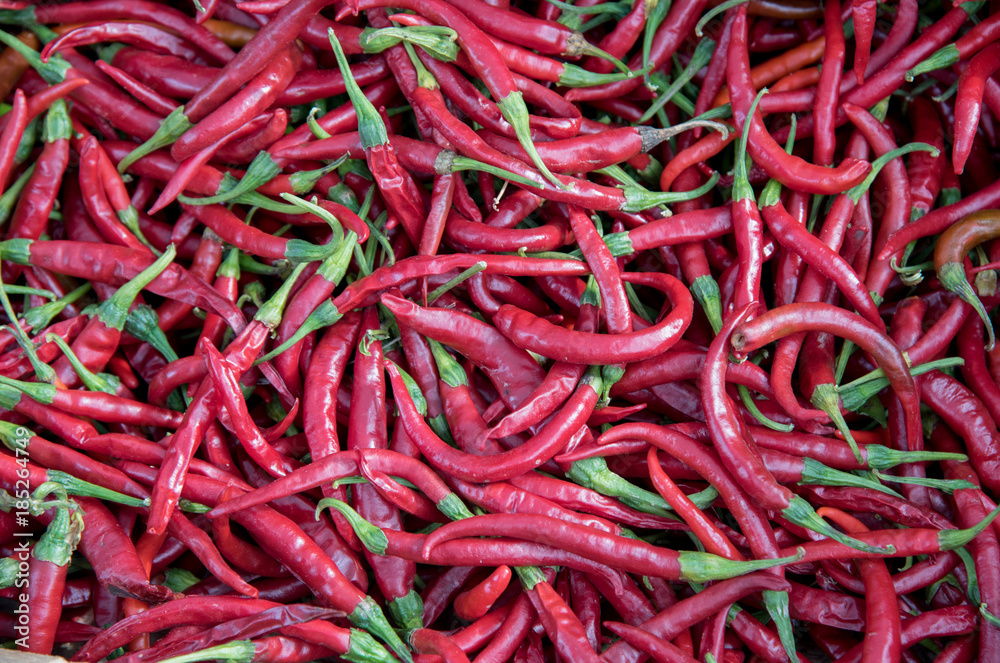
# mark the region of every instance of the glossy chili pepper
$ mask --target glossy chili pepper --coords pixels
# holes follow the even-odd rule
[[[866,602],[866,630],[863,645],[863,660],[899,661],[901,653],[901,627],[898,607],[893,599],[895,591],[892,585],[892,580],[884,561],[878,560],[864,560],[858,562],[858,571],[865,586]],[[860,521],[841,511],[824,508],[818,512],[834,521],[849,533],[855,534],[868,530]]]
[[[787,186],[809,192],[825,194],[839,193],[859,184],[871,169],[866,162],[850,159],[843,162],[832,171],[821,168],[785,154],[756,116],[748,116],[753,98],[753,84],[750,79],[748,57],[746,47],[747,29],[746,6],[738,9],[733,25],[728,61],[727,76],[733,96],[733,105],[737,128],[741,130],[744,122],[751,121],[749,150],[756,163],[762,166],[769,175]]]
[[[150,514],[147,530],[154,534],[162,529],[177,505],[191,459],[207,427],[218,413],[221,404],[210,380],[203,380],[185,413],[184,418],[175,435],[171,438],[164,461],[159,468],[158,479],[152,491]],[[277,324],[295,278],[289,279],[257,313],[254,319],[233,342],[227,347],[225,357],[232,363],[233,369],[241,375],[250,368],[268,334]]]
[[[82,516],[77,510],[75,504],[70,503],[64,506],[55,506],[56,513],[45,533],[31,549],[30,568],[27,579],[27,593],[21,593],[28,600],[22,603],[22,610],[28,610],[32,616],[32,627],[27,635],[24,650],[39,654],[51,654],[56,638],[56,631],[62,611],[62,598],[70,559],[84,525]],[[34,499],[41,499],[42,495],[53,493],[51,484],[41,484],[34,494]],[[62,497],[66,498],[64,491]]]

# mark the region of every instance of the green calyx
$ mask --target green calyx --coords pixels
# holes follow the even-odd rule
[[[625,368],[623,364],[615,365],[594,366],[590,367],[581,379],[580,383],[589,387],[595,391],[598,395],[598,407],[605,407],[610,401],[610,389],[624,376]]]
[[[293,335],[278,347],[257,361],[258,364],[271,359],[285,351],[300,341],[313,331],[332,325],[343,317],[331,300],[327,299],[322,302],[306,319]]]
[[[769,90],[765,87],[758,92],[745,119],[741,137],[737,146],[734,169],[734,180],[732,194],[732,201],[754,200],[754,193],[748,179],[746,151],[749,138],[750,127],[758,106],[761,99]]]
[[[61,99],[57,99],[50,107],[45,117],[43,132],[43,140],[48,143],[54,142],[58,140],[69,140],[72,135],[72,123],[70,119],[69,112],[65,100]]]
[[[866,488],[876,490],[883,493],[898,497],[898,494],[880,483],[864,476],[834,469],[810,458],[805,458],[800,485],[813,485],[846,486]]]
[[[540,583],[547,581],[545,575],[538,567],[530,566],[517,566],[512,569],[518,576],[519,580],[524,588],[530,590]]]
[[[21,194],[30,180],[35,170],[36,164],[32,163],[4,192],[0,197],[0,226],[2,226],[10,217]]]
[[[397,624],[400,629],[414,629],[423,627],[422,614],[424,605],[421,597],[419,593],[412,589],[404,596],[400,597],[388,602],[388,608],[393,621]]]
[[[366,549],[375,554],[385,555],[388,545],[388,539],[380,528],[370,523],[362,517],[351,507],[344,502],[333,498],[324,498],[317,505],[315,513],[317,521],[325,509],[329,508],[335,510],[344,516]]]
[[[406,392],[413,402],[414,405],[420,415],[425,416],[427,412],[427,402],[415,380],[405,371],[396,364],[390,360],[386,360],[399,375],[406,388]]]
[[[811,505],[799,496],[793,496],[788,507],[782,510],[782,515],[791,522],[800,526],[828,537],[849,547],[871,554],[891,554],[895,552],[894,547],[882,548],[870,545],[846,535],[833,527],[819,516],[813,509]]]
[[[292,288],[307,265],[303,263],[298,265],[269,300],[261,306],[254,318],[270,329],[276,328],[280,322]]]
[[[64,81],[68,70],[73,67],[59,54],[53,55],[48,62],[43,62],[39,53],[12,35],[4,31],[0,31],[0,42],[7,46],[26,59],[31,67],[50,85],[54,85]]]
[[[20,451],[22,453],[28,449],[33,435],[29,429],[8,422],[0,421],[0,442],[10,450],[16,452]]]
[[[107,300],[99,306],[96,317],[108,327],[122,330],[126,322],[129,307],[142,290],[147,286],[169,267],[176,255],[176,249],[175,245],[170,245],[159,258],[130,281],[122,286]]]
[[[497,100],[497,105],[503,116],[514,130],[519,142],[528,154],[532,162],[544,177],[555,186],[560,189],[568,188],[553,174],[542,160],[531,138],[530,131],[528,110],[523,98],[523,94],[519,91],[513,91],[503,98]]]
[[[111,380],[104,374],[96,374],[84,365],[70,346],[59,336],[52,334],[47,334],[45,340],[56,344],[67,359],[85,387],[91,391],[115,394],[119,383],[117,377]]]
[[[958,549],[964,547],[970,542],[995,520],[1000,511],[1000,506],[991,511],[989,515],[972,528],[951,530],[941,530],[938,534],[938,539],[941,551]]]
[[[157,312],[151,307],[141,303],[128,313],[124,328],[125,332],[138,339],[148,343],[169,362],[176,361],[178,357],[160,326]]]
[[[827,413],[837,428],[843,435],[845,440],[850,447],[855,457],[859,463],[864,462],[857,443],[841,412],[840,397],[836,385],[830,384],[820,384],[815,389],[810,399],[811,403],[817,408]]]
[[[253,642],[249,640],[235,640],[228,643],[207,648],[199,651],[164,659],[159,663],[198,663],[202,661],[221,660],[232,662],[249,663],[254,657],[256,648]]]
[[[241,274],[240,263],[240,250],[234,247],[229,250],[221,263],[216,273],[216,277],[229,278],[238,280]]]
[[[0,242],[0,259],[10,261],[20,265],[29,265],[31,256],[30,248],[35,240],[18,238],[16,239],[11,239]]]
[[[474,515],[466,506],[456,493],[449,493],[436,504],[439,511],[452,520],[459,520],[472,517]]]
[[[329,283],[336,285],[342,281],[350,264],[351,257],[356,246],[358,237],[354,231],[348,231],[344,238],[337,247],[320,265],[316,273]]]
[[[759,210],[779,204],[782,188],[781,183],[771,178],[762,190],[757,202]]]
[[[290,262],[297,265],[303,265],[312,262],[324,260],[330,256],[336,250],[337,246],[314,244],[305,240],[291,239],[286,243],[284,258]]]
[[[124,173],[133,163],[157,150],[170,146],[182,135],[193,126],[185,114],[185,107],[181,105],[164,118],[158,130],[147,140],[123,158],[116,167],[120,173]]]
[[[721,295],[717,281],[709,274],[695,278],[690,287],[693,296],[701,305],[714,333],[718,333],[722,326]]]
[[[467,375],[460,365],[447,351],[442,344],[432,338],[427,338],[427,340],[436,364],[440,378],[448,385],[453,388],[463,385],[468,385]]]
[[[407,647],[392,628],[378,604],[370,597],[366,596],[348,616],[351,622],[361,629],[373,634],[389,646],[392,651],[406,663],[412,663],[412,657]]]
[[[54,564],[61,567],[67,566],[72,558],[72,554],[79,542],[84,528],[83,516],[74,503],[73,506],[57,506],[55,515],[45,532],[35,545],[31,554],[35,559]],[[64,491],[59,491],[63,493],[62,502],[68,501]]]
[[[882,155],[872,162],[872,167],[870,172],[862,182],[846,192],[846,195],[856,204],[864,194],[870,187],[881,170],[887,163],[893,159],[910,153],[919,151],[928,152],[935,156],[939,155],[939,150],[934,146],[924,143],[914,142],[903,146]]]
[[[629,255],[635,252],[634,246],[627,230],[615,233],[609,233],[603,236],[603,241],[610,251],[613,257],[621,257]]]
[[[987,351],[992,350],[995,343],[995,336],[992,323],[986,310],[975,291],[968,282],[963,264],[958,262],[949,262],[944,264],[937,274],[939,280],[946,289],[956,294],[973,308],[982,320],[987,332],[988,340],[986,347]],[[2,254],[2,245],[0,245],[0,254]]]
[[[885,470],[906,463],[952,461],[965,461],[969,458],[965,454],[925,451],[902,451],[881,445],[870,444],[865,446],[865,454],[868,468],[874,470]]]
[[[350,633],[348,651],[339,657],[353,663],[397,663],[397,659],[387,652],[383,645],[379,644],[370,634],[365,631],[351,628]]]
[[[762,597],[765,608],[773,620],[778,631],[781,642],[789,661],[798,661],[795,645],[795,641],[789,606],[789,593],[770,590],[762,591]]]
[[[231,176],[224,179],[215,196],[197,198],[183,195],[178,195],[177,199],[184,204],[193,205],[204,205],[231,202],[253,192],[258,188],[269,182],[281,173],[281,167],[274,160],[268,152],[261,150],[248,166],[244,176],[236,183]]]
[[[661,496],[634,485],[609,469],[604,458],[595,457],[575,461],[566,474],[570,479],[580,485],[607,496],[617,498],[623,503],[641,512],[671,519],[675,518],[670,507]]]
[[[683,551],[679,553],[679,563],[681,571],[681,578],[688,581],[703,582],[726,579],[743,575],[756,571],[794,563],[802,559],[806,553],[800,547],[796,554],[781,558],[739,561],[727,559],[713,554],[691,551]]]
[[[907,82],[912,82],[916,76],[940,69],[948,68],[960,61],[960,54],[958,48],[953,44],[948,44],[934,53],[926,59],[907,71],[905,77]]]
[[[359,41],[363,52],[371,54],[380,53],[402,42],[418,46],[434,58],[446,62],[452,62],[458,57],[459,47],[457,43],[457,33],[449,27],[432,25],[434,26],[415,26],[393,27],[379,29],[367,28],[362,31],[359,37]]]
[[[719,180],[719,175],[716,171],[706,183],[696,189],[683,192],[651,192],[640,187],[628,186],[622,188],[625,201],[621,208],[622,211],[633,212],[640,212],[655,206],[669,204],[696,199],[711,191]]]
[[[294,193],[300,195],[310,192],[322,177],[338,168],[348,156],[346,155],[320,168],[307,171],[298,171],[288,176],[289,183]]]
[[[639,119],[640,124],[649,120],[653,117],[704,67],[710,62],[715,46],[715,40],[706,38],[701,40],[695,48],[688,66],[681,72],[677,76],[668,88],[661,94],[657,98]]]
[[[13,586],[17,577],[19,564],[14,558],[10,557],[0,558],[0,589],[5,589]]]
[[[340,70],[345,82],[347,93],[358,117],[359,130],[362,146],[366,151],[376,146],[388,144],[388,134],[383,121],[376,108],[365,96],[355,80],[342,48],[332,28],[327,33]]]
[[[23,394],[20,390],[14,387],[0,383],[0,407],[7,411],[13,411],[14,407],[20,402]]]
[[[599,308],[601,305],[601,300],[600,291],[595,278],[591,275],[587,277],[586,285],[580,300],[581,307],[587,305]]]
[[[1,376],[0,377],[0,384],[13,388],[27,395],[33,400],[40,403],[48,405],[52,403],[56,396],[57,388],[51,384],[34,382],[25,382]]]

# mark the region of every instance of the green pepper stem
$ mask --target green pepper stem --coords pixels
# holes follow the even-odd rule
[[[275,293],[257,312],[254,319],[262,323],[270,329],[277,327],[281,320],[283,311],[287,303],[292,288],[307,265],[303,263],[296,266],[291,275],[286,279]]]
[[[351,507],[344,502],[333,498],[323,498],[317,505],[315,512],[316,519],[318,520],[323,511],[328,508],[333,509],[343,515],[367,550],[376,554],[385,555],[388,545],[388,539],[381,529],[367,521]]]
[[[914,142],[905,145],[882,155],[872,162],[870,172],[862,182],[846,192],[846,195],[856,204],[864,194],[868,190],[883,167],[893,159],[910,153],[919,151],[928,152],[935,156],[939,155],[939,150],[935,147],[926,143]]]
[[[311,332],[335,324],[343,315],[337,309],[330,300],[324,300],[307,318],[290,338],[262,358],[257,361],[258,364],[272,359],[297,343]]]
[[[963,263],[949,262],[944,264],[938,272],[938,277],[942,285],[950,291],[955,293],[973,308],[982,320],[987,332],[988,340],[986,347],[987,351],[993,350],[995,342],[995,335],[991,320],[984,306],[972,287],[968,282]]]
[[[793,496],[788,507],[782,510],[782,515],[793,523],[805,528],[824,535],[849,547],[871,554],[892,554],[895,550],[893,546],[885,548],[870,545],[848,536],[831,526],[816,513],[811,505],[799,496]]]
[[[95,373],[85,366],[70,346],[59,336],[52,334],[47,334],[45,340],[56,344],[69,362],[71,366],[77,374],[84,386],[90,391],[101,392],[109,394],[115,394],[116,390],[115,385],[100,375]]]
[[[98,307],[97,318],[107,326],[122,331],[128,315],[128,309],[139,293],[161,274],[172,262],[176,255],[176,247],[171,244],[159,258],[130,281],[122,286],[107,300]]]
[[[157,150],[172,145],[182,135],[193,126],[185,114],[185,107],[181,105],[170,113],[161,123],[154,135],[132,151],[119,162],[117,168],[120,173],[124,173],[133,163]]]
[[[836,427],[840,431],[859,463],[864,462],[857,443],[841,412],[841,400],[836,385],[830,384],[821,384],[816,386],[811,397],[810,401],[814,406],[828,414]]]
[[[332,27],[327,33],[339,68],[344,79],[347,93],[358,117],[359,130],[362,146],[366,151],[378,145],[385,145],[389,142],[386,128],[376,108],[366,97],[355,81],[345,54]]]

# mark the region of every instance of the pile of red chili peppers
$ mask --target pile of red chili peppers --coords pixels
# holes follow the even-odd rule
[[[1000,2],[948,0],[154,0],[0,1],[0,645],[85,662],[303,661],[711,663],[1000,661],[1000,347],[993,344],[1000,248]]]

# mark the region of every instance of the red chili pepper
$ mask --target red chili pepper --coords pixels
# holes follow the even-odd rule
[[[863,84],[868,66],[871,50],[871,45],[877,18],[877,3],[873,0],[852,0],[852,13],[854,21],[854,25],[856,48],[854,58],[854,69],[858,84]]]
[[[844,161],[836,168],[831,171],[785,154],[756,116],[750,113],[754,93],[750,79],[748,56],[746,48],[747,29],[746,8],[742,6],[738,9],[733,25],[728,60],[727,77],[733,97],[733,106],[737,129],[742,131],[744,122],[751,121],[748,147],[752,157],[773,178],[790,187],[813,193],[834,194],[842,192],[860,183],[869,172],[870,166],[866,162],[850,159]]]
[[[177,505],[191,459],[200,442],[206,428],[218,413],[221,404],[210,381],[203,381],[186,412],[179,428],[170,441],[164,461],[160,466],[156,483],[152,491],[149,522],[146,530],[154,534],[162,531]],[[225,356],[240,375],[249,369],[259,352],[270,330],[276,325],[287,299],[289,291],[295,280],[295,273],[258,312],[253,320],[227,348]],[[302,265],[296,271],[301,274]]]
[[[402,410],[401,417],[411,438],[433,465],[446,473],[468,481],[487,482],[505,480],[531,470],[548,460],[564,447],[572,435],[592,412],[600,391],[600,379],[594,370],[584,378],[577,389],[557,415],[530,440],[519,447],[503,454],[480,457],[453,449],[443,442],[423,420],[422,414],[414,403],[398,370],[390,361],[385,363],[392,382],[397,404]],[[453,374],[441,377],[444,382],[454,382],[457,377]]]

